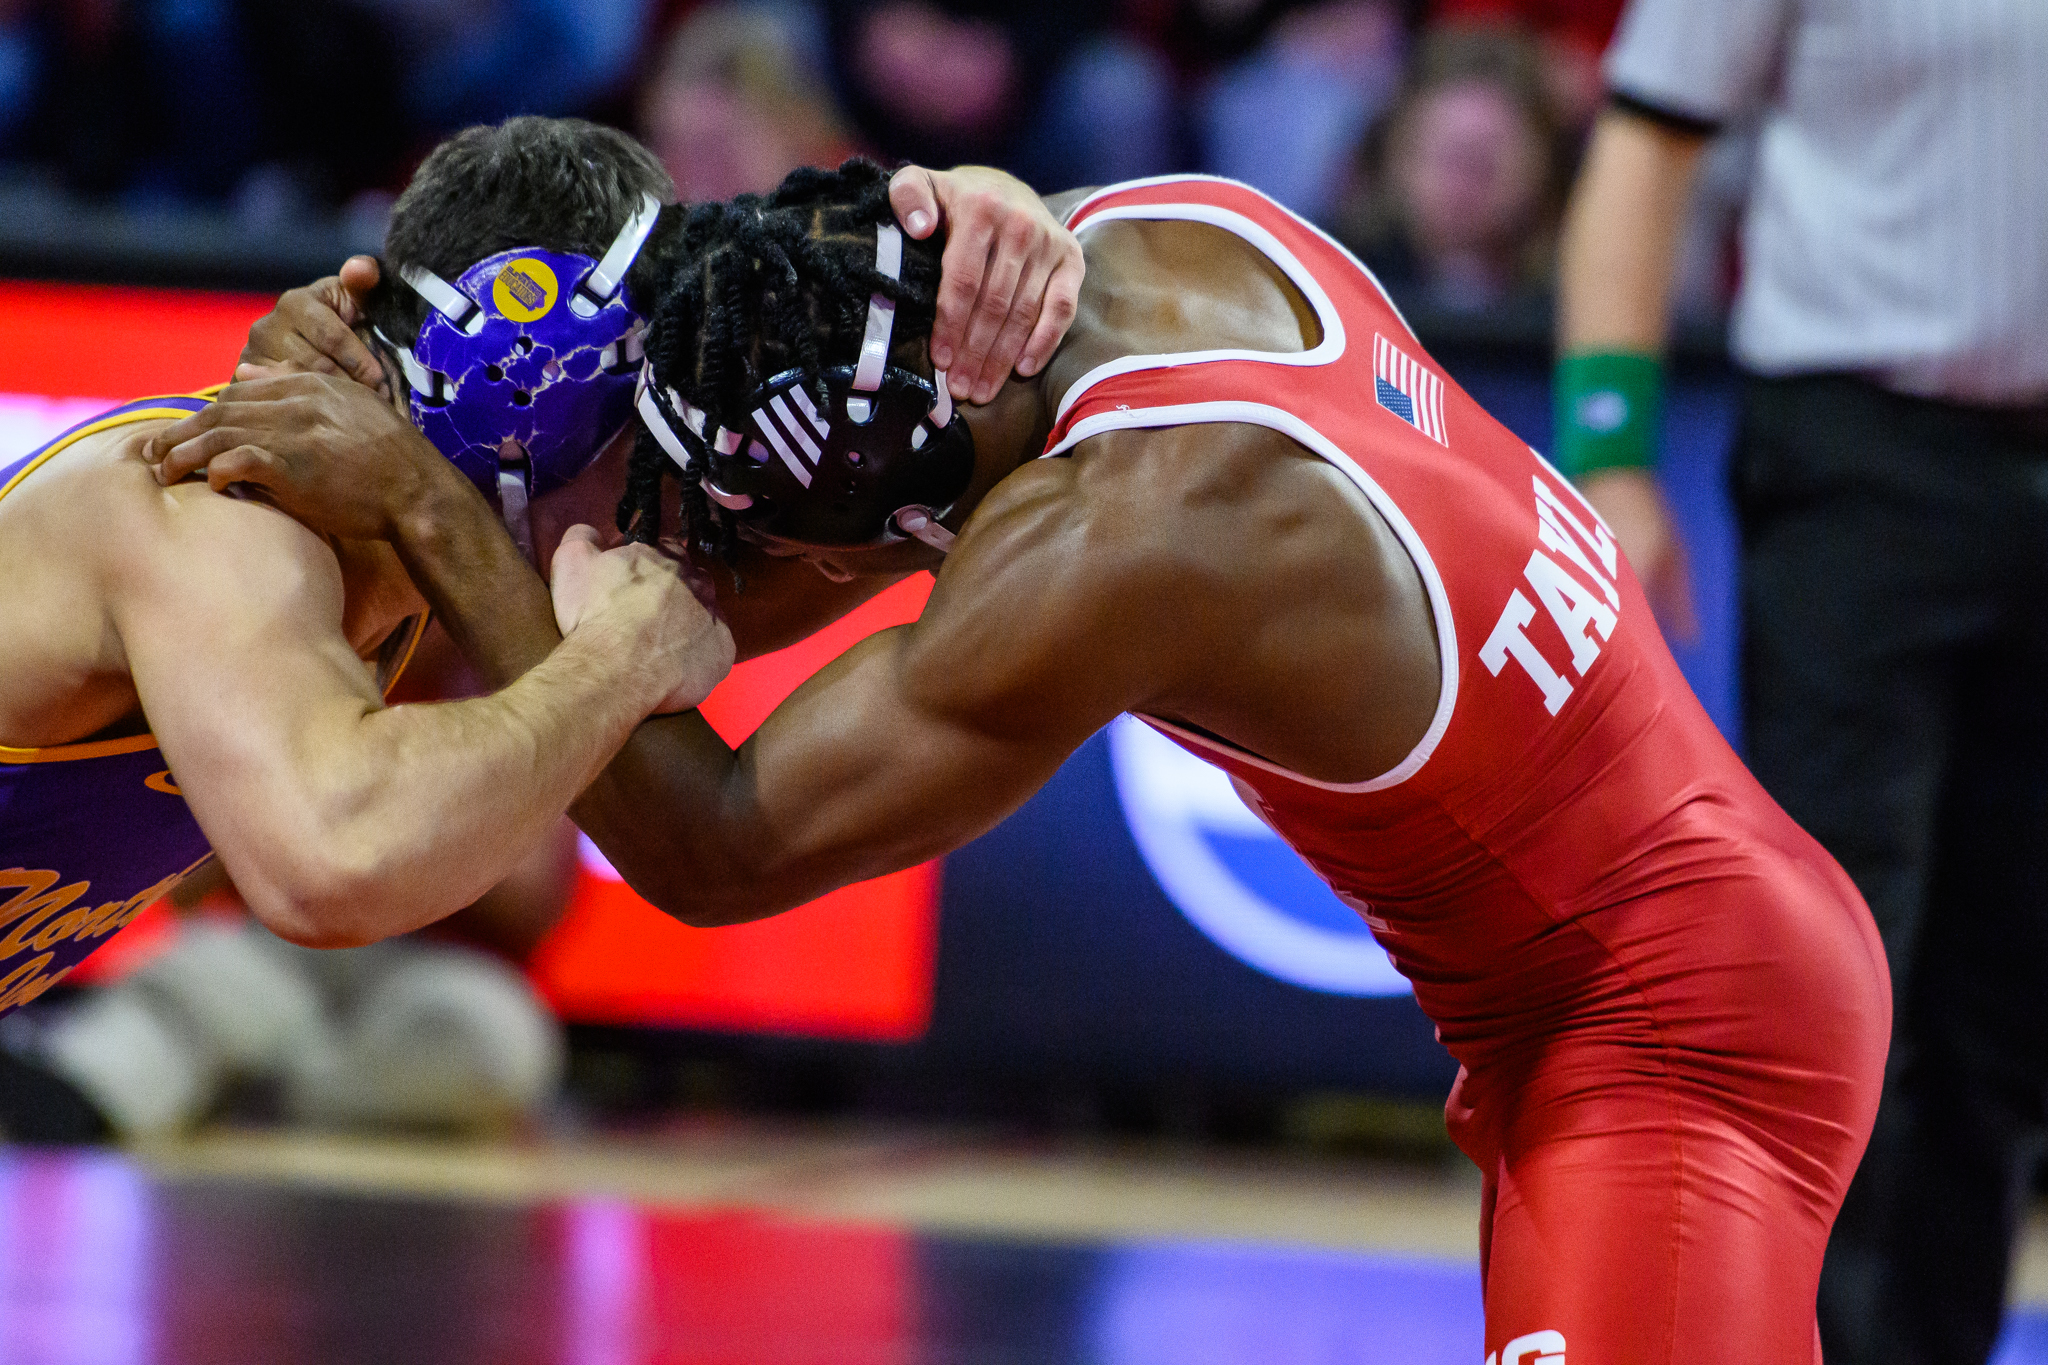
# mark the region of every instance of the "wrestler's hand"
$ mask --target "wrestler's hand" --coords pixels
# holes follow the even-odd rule
[[[260,486],[277,506],[316,531],[351,539],[392,539],[400,516],[423,505],[430,491],[441,491],[450,479],[467,482],[393,406],[354,380],[335,373],[270,373],[227,386],[211,405],[152,436],[143,449],[161,484],[170,485],[201,471],[215,491],[236,483]]]
[[[736,651],[730,633],[686,575],[684,563],[638,543],[603,551],[596,531],[581,524],[569,529],[553,559],[551,590],[558,625],[564,637],[592,630],[617,632],[619,648],[648,664],[654,714],[695,708],[731,670]]]
[[[346,375],[389,399],[392,387],[377,356],[352,329],[363,321],[362,300],[379,280],[379,268],[375,258],[358,255],[345,262],[338,275],[284,293],[273,310],[253,324],[234,377],[240,380],[278,369]]]
[[[930,347],[934,367],[949,371],[949,387],[955,399],[986,404],[1014,371],[1027,378],[1038,373],[1049,361],[1073,319],[1084,272],[1083,254],[1076,238],[1050,212],[1035,191],[1015,178],[992,168],[968,166],[940,173],[910,165],[897,172],[890,185],[891,202],[908,236],[921,241],[943,222],[948,231]]]

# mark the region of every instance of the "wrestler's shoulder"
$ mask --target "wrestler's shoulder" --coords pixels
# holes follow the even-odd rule
[[[133,534],[132,520],[145,510],[154,481],[141,457],[142,446],[151,432],[169,424],[165,421],[133,422],[79,433],[44,451],[20,468],[0,500],[0,521],[8,525],[8,539],[17,543],[38,542],[41,557],[76,561],[90,558],[115,535]]]
[[[143,457],[143,443],[168,422],[153,422],[105,433],[111,441],[90,451],[77,469],[78,496],[67,499],[66,517],[89,528],[90,557],[107,569],[109,587],[161,584],[164,575],[204,565],[237,572],[250,587],[285,588],[302,582],[305,571],[327,577],[339,571],[333,550],[324,539],[262,499],[259,493],[238,488],[217,493],[199,476],[165,488]]]
[[[1189,534],[1229,538],[1272,496],[1275,481],[1286,483],[1305,467],[1321,467],[1315,456],[1283,433],[1259,425],[1236,422],[1203,422],[1106,430],[1078,443],[1062,458],[1037,461],[1039,466],[1064,466],[1065,479],[1053,485],[1073,514],[1108,533],[1116,543],[1167,551],[1185,548]]]
[[[1115,433],[1084,444],[1065,457],[1036,460],[1007,476],[981,503],[940,576],[938,600],[982,610],[1001,598],[1005,612],[1076,620],[1107,609],[1120,617],[1155,607],[1184,614],[1189,593],[1220,571],[1243,574],[1246,549],[1230,526],[1224,493],[1201,491],[1205,466],[1216,457],[1202,449],[1226,439],[1218,433],[1188,429]]]
[[[1066,457],[1032,460],[1006,477],[984,498],[965,528],[954,560],[995,570],[1018,560],[1047,561],[1033,566],[1038,575],[1085,565],[1092,576],[1115,564],[1135,564],[1170,541],[1158,533],[1145,508],[1147,472],[1137,467],[1142,461],[1100,461],[1079,449]]]

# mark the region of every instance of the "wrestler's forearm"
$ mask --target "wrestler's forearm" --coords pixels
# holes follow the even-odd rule
[[[503,687],[548,658],[561,639],[547,586],[506,532],[498,517],[452,464],[436,460],[435,476],[427,481],[423,495],[394,525],[393,543],[408,572],[459,649],[489,687]]]
[[[546,657],[560,638],[547,587],[508,536],[498,518],[462,475],[443,460],[444,471],[393,525],[392,540],[409,573],[460,650],[489,686],[502,686]],[[801,559],[777,559],[748,548],[737,570],[720,561],[698,557],[700,570],[710,575],[740,659],[754,658],[799,642],[901,580],[904,574],[862,575],[844,583],[829,581]]]
[[[569,813],[634,888],[657,905],[691,920],[707,861],[721,863],[709,816],[733,768],[733,753],[699,715],[693,712],[647,720],[633,731]],[[491,687],[505,686],[548,660],[561,639],[548,590],[481,500],[459,478],[452,486],[436,489],[399,525],[395,543],[407,569],[471,664]]]
[[[615,844],[631,852],[615,865],[639,894],[684,923],[706,928],[761,919],[801,905],[842,886],[887,874],[943,854],[984,833],[1046,781],[1077,745],[1115,714],[1112,705],[1053,706],[1020,727],[1012,710],[972,718],[926,704],[905,654],[915,626],[881,632],[853,647],[785,700],[736,753],[695,713],[648,723],[571,811],[607,852]]]
[[[697,711],[649,719],[570,808],[570,815],[639,895],[684,923],[707,927],[758,919],[791,907],[809,897],[775,897],[766,870],[767,843],[751,824],[750,803],[736,797],[746,780],[739,758]]]
[[[368,712],[352,723],[324,727],[303,757],[295,823],[307,837],[287,853],[267,852],[251,860],[228,858],[245,893],[266,922],[298,941],[337,946],[376,940],[420,927],[473,901],[498,882],[549,829],[660,697],[662,670],[636,661],[637,640],[601,624],[582,628],[516,681],[492,695],[462,702],[402,706]]]
[[[1662,351],[1668,326],[1677,247],[1704,138],[1674,130],[1629,113],[1611,109],[1600,116],[1567,211],[1559,242],[1558,343],[1561,354],[1611,350],[1650,353]]]
[[[872,702],[873,662],[889,649],[886,632],[858,644],[787,699],[737,752],[695,711],[648,721],[570,810],[636,893],[674,917],[695,927],[723,926],[764,918],[801,905],[836,887],[916,863],[935,849],[908,849],[869,819],[890,820],[867,784],[887,781],[878,758],[896,751],[897,726]],[[919,833],[942,827],[943,820],[919,820]]]

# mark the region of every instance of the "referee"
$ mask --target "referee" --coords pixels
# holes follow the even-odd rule
[[[1833,1234],[1818,1305],[1828,1365],[1982,1365],[1999,1329],[2012,1244],[2042,1150],[2048,1087],[2048,2],[2034,0],[1633,0],[1604,67],[1611,99],[1597,124],[1562,240],[1557,456],[1610,523],[1668,624],[1686,620],[1683,554],[1652,478],[1674,250],[1700,149],[1723,124],[1756,122],[1761,136],[1731,342],[1747,379],[1732,481],[1743,541],[1744,685],[1749,763],[1768,789],[1854,876],[1879,921],[1894,975],[1895,1035],[1877,1132]]]

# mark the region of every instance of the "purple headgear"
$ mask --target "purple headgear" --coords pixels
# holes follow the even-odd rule
[[[643,193],[641,205],[601,258],[522,247],[496,254],[466,269],[453,286],[422,266],[406,265],[399,275],[433,307],[411,348],[394,346],[410,388],[410,417],[423,434],[488,495],[495,492],[507,526],[531,558],[533,549],[527,509],[530,499],[565,485],[585,470],[632,418],[636,377],[643,356],[642,319],[626,299],[623,282],[659,215],[660,202]]]

